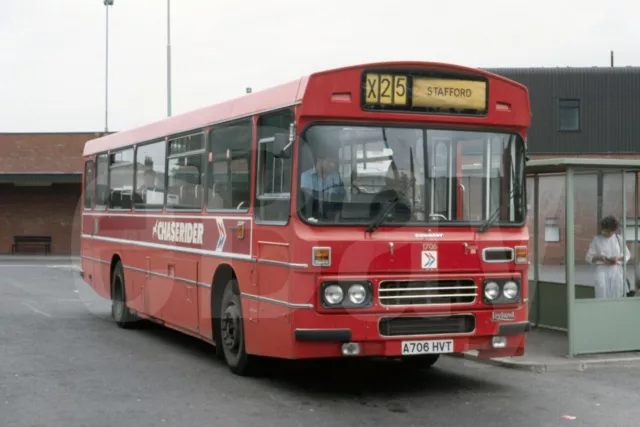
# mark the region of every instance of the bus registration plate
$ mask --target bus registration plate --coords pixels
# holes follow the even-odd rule
[[[452,353],[454,349],[454,345],[453,340],[431,340],[427,341],[402,341],[402,355],[409,355],[432,354],[448,353]]]

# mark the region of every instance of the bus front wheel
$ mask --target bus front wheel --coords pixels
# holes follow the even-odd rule
[[[220,316],[218,336],[222,342],[215,344],[221,346],[223,351],[224,357],[231,371],[236,375],[245,376],[253,375],[257,373],[257,358],[246,353],[243,316],[238,284],[236,280],[230,280],[227,284],[223,293],[220,310]]]

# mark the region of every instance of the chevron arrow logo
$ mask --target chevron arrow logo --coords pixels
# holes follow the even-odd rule
[[[219,234],[219,236],[216,247],[215,251],[221,251],[223,250],[227,235],[226,232],[226,228],[224,222],[222,218],[217,218],[216,221]]]
[[[422,268],[425,269],[437,269],[438,264],[437,251],[423,251],[422,254]]]

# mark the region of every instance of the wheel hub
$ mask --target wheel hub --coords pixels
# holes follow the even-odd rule
[[[240,343],[240,318],[239,313],[235,305],[231,304],[224,310],[222,321],[222,336],[225,347],[234,353],[237,353]]]

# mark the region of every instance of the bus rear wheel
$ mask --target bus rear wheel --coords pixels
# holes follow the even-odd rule
[[[119,260],[114,269],[112,277],[112,307],[111,314],[117,325],[121,328],[125,329],[132,328],[137,319],[136,318],[127,306],[126,301],[125,282],[122,264]]]
[[[223,293],[220,310],[220,317],[218,335],[221,342],[215,344],[221,346],[225,360],[230,369],[234,374],[242,376],[250,376],[256,374],[258,361],[256,357],[247,354],[245,345],[244,324],[242,314],[242,309],[238,286],[236,280],[230,280],[227,284]]]

